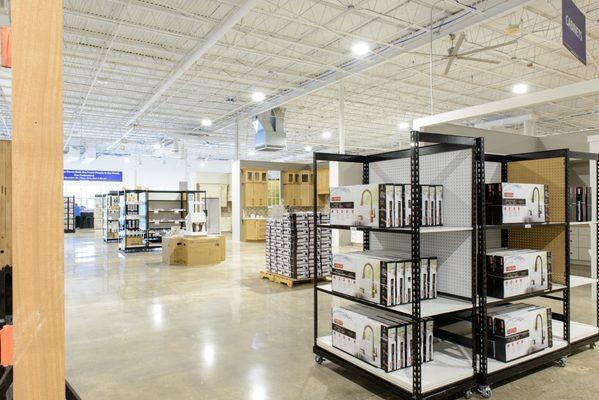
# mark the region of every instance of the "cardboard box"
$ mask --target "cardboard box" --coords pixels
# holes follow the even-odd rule
[[[363,254],[359,252],[353,253],[333,254],[332,285],[332,290],[339,293],[369,301],[374,303],[388,306],[395,305],[397,297],[395,280],[396,278],[396,261],[389,258],[377,258]]]
[[[548,205],[548,186],[541,184],[507,183],[495,183],[491,184],[486,184],[485,198],[486,202],[486,214],[487,224],[494,225],[513,223],[522,223],[549,222]]]
[[[504,249],[500,250],[487,252],[487,259],[488,281],[487,279],[488,294],[494,297],[505,298],[540,291],[546,290],[551,288],[551,252],[540,250],[518,249]]]
[[[388,372],[407,367],[412,365],[411,347],[413,326],[411,321],[400,317],[395,314],[389,313],[359,304],[354,304],[343,307],[335,307],[332,311],[332,340],[333,346],[366,362]],[[429,319],[422,322],[421,335],[422,339],[422,357],[424,362],[433,360],[433,321]]]
[[[369,184],[365,185],[358,185],[337,187],[331,188],[330,199],[330,220],[332,225],[359,226],[382,227],[392,227],[393,220],[394,196],[394,185],[388,184]]]
[[[551,309],[528,304],[528,307],[520,308],[499,314],[494,316],[494,333],[489,341],[489,348],[490,356],[502,362],[508,362],[548,348],[552,347]]]
[[[207,236],[167,236],[163,237],[163,263],[171,265],[197,265],[216,264],[225,260],[226,247],[224,236],[218,235],[209,235]]]

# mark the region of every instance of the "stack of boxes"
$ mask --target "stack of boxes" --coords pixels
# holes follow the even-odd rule
[[[413,322],[409,319],[396,314],[358,304],[353,304],[348,306],[332,308],[332,345],[337,348],[359,359],[385,371],[390,372],[411,366],[413,362],[412,352],[413,332]],[[421,362],[423,363],[433,360],[433,319],[424,319],[421,323]]]
[[[549,222],[548,207],[548,186],[541,184],[501,183],[486,184],[485,200],[486,202],[486,223],[490,225],[498,225],[512,223],[528,223]]]
[[[315,257],[318,263],[317,267],[318,277],[330,275],[332,254],[331,249],[331,232],[327,229],[318,229],[319,235],[314,238],[314,223],[313,212],[299,212],[295,213],[288,213],[279,218],[268,218],[266,228],[266,271],[295,279],[313,278],[313,269]],[[318,224],[329,224],[329,218],[327,214],[317,213]],[[316,239],[317,253],[314,253],[314,245]]]
[[[551,288],[551,252],[540,250],[518,249],[499,249],[501,250],[487,251],[487,292],[489,296],[500,298],[507,298],[520,295],[547,290]]]
[[[363,226],[381,228],[408,227],[412,224],[411,213],[411,184],[366,184],[331,188],[330,193],[331,225],[356,226]],[[443,226],[443,185],[421,185],[422,195],[422,226]]]
[[[552,347],[552,318],[551,309],[544,307],[521,303],[523,304],[510,304],[489,308],[487,320],[489,341],[488,346],[488,356],[503,362],[508,362],[548,348]]]
[[[387,306],[393,306],[412,302],[412,290],[413,284],[411,255],[391,250],[373,250],[367,251],[338,254],[333,255],[332,284],[332,291]],[[421,300],[437,298],[437,257],[422,257],[420,261],[420,286]]]
[[[573,222],[592,221],[592,187],[569,187],[569,207],[570,221]]]

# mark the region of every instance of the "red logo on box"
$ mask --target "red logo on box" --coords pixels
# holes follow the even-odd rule
[[[514,194],[511,192],[504,192],[504,197],[508,197],[510,198],[514,197]]]
[[[511,334],[513,334],[517,332],[517,328],[512,328],[508,330],[508,335]]]
[[[333,196],[331,199],[331,201],[339,201],[341,200],[341,196]]]
[[[334,263],[334,268],[339,269],[343,269],[343,264],[338,263]]]
[[[333,321],[336,325],[343,326],[343,321],[338,319],[334,319],[334,321]]]

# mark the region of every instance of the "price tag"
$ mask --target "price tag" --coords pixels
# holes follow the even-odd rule
[[[525,224],[525,228],[530,228],[533,226],[530,224]]]
[[[350,231],[352,232],[356,232],[358,230],[357,227],[352,227],[354,226],[350,227]]]

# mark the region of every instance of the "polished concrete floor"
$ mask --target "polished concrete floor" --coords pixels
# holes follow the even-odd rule
[[[388,399],[393,398],[363,379],[350,376],[343,369],[329,363],[315,365],[311,349],[313,338],[313,292],[309,284],[292,289],[257,278],[264,261],[264,244],[227,242],[227,261],[216,266],[184,267],[162,265],[160,252],[119,255],[116,244],[105,244],[98,233],[88,232],[65,235],[67,355],[67,377],[84,400],[127,399],[220,399],[275,400],[300,399]],[[599,350],[587,350],[571,357],[566,368],[554,366],[493,390],[493,399],[573,399],[597,399],[599,395]],[[572,307],[578,320],[591,323],[595,321],[588,288],[576,289]],[[324,326],[330,302],[327,296],[320,296]]]

